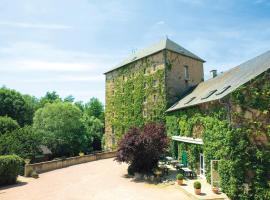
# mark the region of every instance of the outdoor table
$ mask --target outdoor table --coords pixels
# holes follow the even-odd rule
[[[172,160],[171,163],[174,167],[180,162],[177,160]]]
[[[180,170],[183,166],[184,168],[184,164],[181,163],[177,163],[175,166],[177,170]]]
[[[185,176],[188,176],[193,178],[193,171],[190,169],[186,167],[180,169],[184,172]]]

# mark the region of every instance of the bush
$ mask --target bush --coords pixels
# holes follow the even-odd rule
[[[185,177],[181,174],[177,174],[176,179],[179,180],[183,180],[184,178]]]
[[[201,183],[199,181],[195,181],[193,185],[195,189],[201,189]]]
[[[7,134],[0,135],[0,154],[5,155],[15,154],[25,159],[27,158],[32,159],[37,155],[41,153],[39,147],[40,143],[41,144],[40,140],[40,136],[34,132],[31,126],[25,126],[25,127],[14,130],[14,131]]]
[[[11,132],[19,128],[19,125],[16,120],[14,120],[11,118],[7,116],[0,116],[0,135],[3,134],[8,133],[6,132]]]
[[[16,155],[6,155],[4,156],[0,156],[0,185],[3,185],[16,183],[17,178],[20,172],[20,170],[24,162],[23,159]]]
[[[152,173],[153,169],[157,167],[158,161],[161,155],[165,153],[168,146],[168,139],[165,133],[165,128],[163,124],[150,123],[150,124],[145,125],[144,129],[132,128],[126,133],[123,138],[120,142],[117,152],[116,160],[119,162],[125,162],[129,164],[135,172],[144,173]]]

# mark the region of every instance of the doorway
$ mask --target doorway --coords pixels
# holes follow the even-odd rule
[[[201,152],[200,155],[200,176],[203,178],[205,178],[205,165],[204,156]]]

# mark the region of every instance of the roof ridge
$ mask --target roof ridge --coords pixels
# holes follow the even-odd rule
[[[186,49],[175,42],[169,39],[170,38],[167,38],[159,40],[159,42],[153,44],[145,48],[143,48],[130,55],[119,64],[104,73],[105,74],[122,67],[135,61],[145,57],[166,49],[180,54],[184,56],[185,56],[198,60],[202,62],[206,62],[205,61],[191,52]]]

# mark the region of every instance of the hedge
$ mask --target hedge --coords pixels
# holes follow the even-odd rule
[[[0,156],[0,185],[4,185],[16,183],[17,178],[19,174],[21,167],[22,166],[24,162],[23,159],[16,155],[3,155],[5,156]]]

